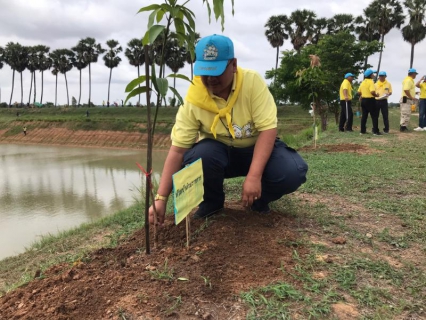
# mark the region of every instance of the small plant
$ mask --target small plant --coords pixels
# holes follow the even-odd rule
[[[205,276],[202,276],[200,277],[204,280],[204,284],[205,286],[210,288],[211,289],[212,289],[212,285],[211,280],[209,277],[210,276],[203,277]]]
[[[169,281],[173,280],[174,276],[174,270],[168,266],[168,259],[166,259],[164,265],[161,269],[159,268],[155,269],[157,270],[149,271],[151,275],[154,279],[161,280],[167,280]]]

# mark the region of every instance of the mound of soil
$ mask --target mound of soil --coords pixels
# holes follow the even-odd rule
[[[358,144],[333,144],[329,145],[326,144],[322,145],[318,145],[316,149],[314,146],[308,146],[298,149],[298,151],[302,151],[306,152],[311,151],[318,151],[318,150],[330,153],[337,152],[345,152],[361,154],[367,154],[375,152],[377,152],[376,150],[372,149],[367,146]]]
[[[294,267],[292,255],[294,249],[291,244],[298,240],[299,235],[295,230],[300,228],[300,222],[284,213],[273,212],[265,215],[245,211],[238,203],[230,203],[223,212],[209,220],[191,220],[192,239],[190,249],[186,249],[185,222],[175,227],[173,217],[169,216],[165,227],[159,233],[159,244],[149,255],[145,254],[145,232],[141,229],[125,242],[113,249],[102,249],[93,253],[84,261],[77,261],[72,265],[67,264],[54,266],[42,274],[37,273],[30,283],[0,298],[0,319],[244,319],[247,312],[246,306],[239,297],[239,293],[278,281],[294,283],[294,279],[286,273]],[[308,249],[298,246],[298,254],[305,254]]]

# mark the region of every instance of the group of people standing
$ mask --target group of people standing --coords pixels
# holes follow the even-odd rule
[[[380,135],[389,133],[388,99],[392,92],[392,85],[387,79],[387,74],[384,70],[378,73],[378,80],[375,84],[374,80],[377,71],[368,68],[364,73],[364,78],[358,90],[358,93],[361,104],[362,113],[360,134],[367,134],[366,127],[366,123],[369,115],[371,116],[373,127],[371,132],[375,135]],[[411,114],[411,106],[416,104],[418,100],[415,98],[416,92],[415,87],[420,88],[419,112],[419,126],[413,130],[418,131],[426,131],[426,76],[422,77],[416,84],[414,80],[418,74],[416,69],[411,68],[402,83],[403,89],[400,104],[401,117],[400,118],[400,132],[409,131],[408,126]],[[352,106],[352,83],[355,75],[351,73],[347,73],[340,87],[340,104],[341,108],[339,126],[339,132],[352,132],[353,117]],[[382,134],[379,129],[379,116],[381,112],[384,126]]]

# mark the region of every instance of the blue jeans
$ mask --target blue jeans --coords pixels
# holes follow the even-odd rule
[[[204,175],[204,201],[200,204],[200,208],[204,206],[218,209],[223,207],[225,199],[225,194],[223,188],[224,179],[243,176],[247,175],[253,158],[254,146],[245,148],[234,148],[212,139],[203,139],[186,152],[184,156],[183,166],[202,158],[203,171]],[[306,174],[309,167],[299,154],[280,140],[276,139],[273,150],[264,170],[262,178],[262,191],[261,198],[262,202],[266,204],[280,198],[284,195],[296,191],[306,180]]]
[[[419,127],[424,128],[426,128],[426,99],[420,99],[419,104]]]

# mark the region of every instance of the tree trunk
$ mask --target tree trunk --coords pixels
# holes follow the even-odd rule
[[[364,70],[366,70],[367,69],[368,59],[370,57],[366,56],[364,63]]]
[[[108,92],[107,103],[107,107],[111,106],[110,105],[110,86],[112,74],[112,68],[110,68],[110,73],[108,87]]]
[[[67,98],[67,106],[69,106],[69,97],[68,86],[67,82],[66,71],[64,74],[66,86]]]
[[[410,70],[413,66],[414,54],[414,48],[415,44],[412,44],[411,47],[411,51],[410,66]]]
[[[30,89],[29,94],[28,105],[30,104],[31,100],[32,86],[33,82],[34,72],[31,72],[31,76]]]
[[[58,77],[56,73],[56,77],[55,92],[55,107],[57,107],[57,79]]]
[[[176,86],[176,72],[173,74],[175,75],[174,80],[174,85],[173,86],[175,90]],[[175,91],[173,94],[173,98],[175,101]]]
[[[79,79],[80,77],[79,84],[79,95],[78,106],[80,106],[81,96],[81,76],[82,72],[80,68],[79,73]]]
[[[140,67],[138,64],[137,68],[138,74],[138,79],[140,76]],[[138,102],[138,103],[140,107],[140,102],[141,96],[139,93]],[[140,84],[137,86],[140,87]]]
[[[34,93],[33,104],[35,104],[36,100],[36,76],[34,72]]]
[[[20,72],[21,88],[21,107],[23,104],[23,81],[22,72]]]
[[[42,81],[41,92],[41,96],[40,103],[41,105],[43,100],[43,96],[44,80],[44,71],[42,71]]]
[[[378,64],[377,73],[378,74],[380,70],[382,56],[384,43],[384,34],[382,35],[381,44],[382,44],[379,56],[379,60]],[[376,81],[377,79],[377,75],[376,76]]]
[[[278,66],[279,52],[279,47],[277,47],[276,63],[275,67],[274,80],[273,79],[274,83],[275,83],[277,71]]]
[[[10,99],[9,105],[10,107],[12,106],[11,103],[13,95],[14,88],[14,84],[15,70],[13,70],[12,79],[12,87]]]
[[[191,66],[191,80],[193,80],[193,64],[192,60],[190,64]]]
[[[89,65],[89,95],[88,106],[90,109],[91,105],[91,63],[89,63],[88,67]]]

